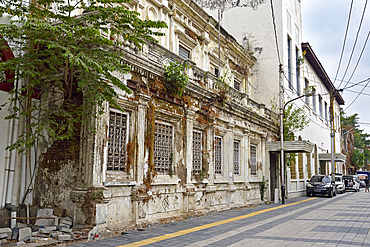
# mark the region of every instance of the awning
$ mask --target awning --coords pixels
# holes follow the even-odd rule
[[[284,141],[284,152],[287,153],[309,153],[313,152],[314,144],[309,142],[310,141],[303,140],[305,141]],[[275,142],[267,142],[266,145],[267,150],[271,152],[280,152],[281,150],[281,144],[280,140]]]
[[[346,162],[346,156],[344,154],[340,153],[334,153],[334,162]],[[331,153],[319,153],[319,161],[331,161]]]

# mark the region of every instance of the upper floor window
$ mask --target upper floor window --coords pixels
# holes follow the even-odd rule
[[[291,16],[288,12],[287,14],[287,28],[290,32],[291,30]]]
[[[215,135],[214,142],[214,164],[215,174],[222,174],[222,137],[216,136]]]
[[[234,78],[234,88],[239,91],[240,91],[240,87],[241,83],[240,80],[239,80],[236,78]]]
[[[311,90],[313,91],[312,100],[312,107],[315,112],[316,112],[316,90],[315,89]]]
[[[190,59],[190,51],[182,46],[180,44],[179,49],[179,56],[184,59]]]
[[[202,169],[202,133],[198,131],[193,131],[193,137],[192,146],[193,154],[192,167],[193,173],[194,173],[198,174]]]
[[[322,106],[322,99],[321,95],[317,96],[319,97],[319,107],[318,105],[319,109],[319,113],[320,117],[323,117]]]
[[[159,173],[165,174],[169,172],[172,168],[173,156],[173,127],[167,124],[155,123],[154,149],[153,153],[154,159],[155,171]]]
[[[309,87],[309,82],[307,78],[305,78],[305,94],[309,93],[307,92]],[[306,105],[309,105],[309,97],[307,96],[305,96],[305,101]]]
[[[109,114],[109,132],[108,147],[108,151],[107,170],[125,171],[126,167],[126,145],[128,141],[128,115],[120,112],[111,110]]]
[[[328,113],[327,106],[327,102],[325,102],[325,121],[328,122]]]
[[[297,91],[297,95],[300,96],[300,68],[299,53],[299,49],[296,49],[296,75]]]
[[[291,40],[288,36],[287,42],[288,46],[287,48],[288,56],[288,78],[289,88],[292,89],[293,87],[292,82],[292,78],[291,73],[292,75],[291,66]]]
[[[250,161],[251,175],[257,175],[257,147],[258,146],[250,144]]]

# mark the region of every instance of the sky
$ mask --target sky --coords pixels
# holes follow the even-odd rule
[[[361,28],[359,32],[358,31],[363,13],[366,0],[353,0],[352,11],[344,50],[341,64],[340,59],[352,0],[301,0],[302,20],[302,42],[309,42],[318,58],[337,89],[344,89],[342,96],[345,101],[344,109],[347,116],[350,116],[356,113],[359,115],[360,129],[364,129],[364,132],[370,134],[370,82],[366,81],[350,88],[345,88],[353,85],[370,77],[370,36],[364,51],[362,57],[352,78],[350,78],[363,48],[370,29],[370,1],[368,1],[365,11]],[[357,42],[346,75],[345,73],[356,38],[358,32]],[[363,91],[355,101],[355,99],[362,90]]]

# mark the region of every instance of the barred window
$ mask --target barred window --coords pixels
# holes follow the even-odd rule
[[[236,175],[240,175],[240,142],[238,141],[234,141],[234,174]]]
[[[173,126],[157,123],[155,123],[155,127],[154,148],[154,159],[155,171],[163,174],[168,173],[171,168],[172,170],[173,152],[172,148],[173,144]]]
[[[217,135],[214,139],[214,162],[215,162],[214,166],[215,170],[215,174],[222,174],[222,137],[217,137]]]
[[[240,91],[240,89],[241,81],[235,78],[234,81],[234,88],[239,91]]]
[[[126,168],[126,152],[127,136],[128,130],[127,132],[128,115],[113,111],[110,111],[109,124],[108,154],[107,170],[115,170],[124,171]]]
[[[253,145],[250,145],[250,161],[251,175],[257,175],[257,146]]]
[[[194,173],[198,174],[202,169],[202,133],[197,131],[193,131],[193,140],[192,144],[193,153],[192,168]]]

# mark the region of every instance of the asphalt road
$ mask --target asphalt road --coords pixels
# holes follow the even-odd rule
[[[163,225],[159,225],[144,229],[144,231],[129,231],[124,235],[107,239],[73,245],[74,247],[133,246],[187,246],[191,247],[204,246],[370,246],[370,193],[365,193],[363,188],[360,192],[348,192],[332,198],[322,197],[301,197],[287,200],[285,205],[278,204],[262,205],[252,208],[246,208],[218,213]]]

